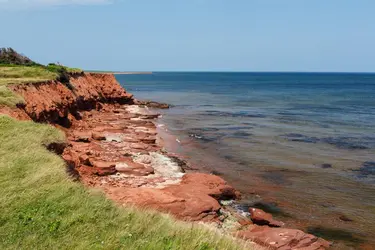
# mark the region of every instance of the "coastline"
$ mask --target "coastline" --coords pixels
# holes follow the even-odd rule
[[[84,71],[87,73],[102,74],[119,75],[146,75],[153,74],[153,72],[142,72],[144,71],[136,72],[129,72],[123,71],[125,72],[119,71]]]
[[[111,74],[89,74],[73,77],[70,82],[80,91],[83,98],[78,103],[68,90],[56,83],[40,85],[36,89],[34,85],[13,87],[13,90],[25,99],[26,104],[22,109],[35,121],[49,122],[56,125],[67,134],[68,142],[61,154],[70,167],[71,172],[87,186],[102,188],[110,198],[121,204],[133,204],[140,207],[154,209],[172,214],[180,219],[190,221],[201,221],[212,224],[227,234],[235,234],[242,238],[255,241],[259,244],[276,249],[294,244],[303,244],[311,249],[326,249],[330,243],[299,230],[282,228],[280,222],[274,221],[269,214],[262,214],[262,220],[252,215],[252,221],[248,215],[238,214],[226,205],[241,196],[219,176],[194,172],[188,168],[189,164],[165,152],[157,140],[157,129],[154,122],[158,115],[147,111],[147,103],[137,103],[129,93],[125,92]],[[61,110],[55,108],[56,98],[62,101]]]

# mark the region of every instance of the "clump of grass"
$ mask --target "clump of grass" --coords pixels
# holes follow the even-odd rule
[[[16,107],[17,104],[24,103],[24,101],[22,97],[13,93],[12,91],[5,86],[1,86],[1,79],[0,81],[0,106]]]
[[[74,73],[82,73],[83,71],[82,69],[76,68],[72,68],[65,66],[52,63],[51,63],[46,66],[46,69],[52,72],[61,73],[61,72]]]
[[[48,151],[42,144],[46,145],[52,142],[64,142],[64,136],[62,132],[49,125],[18,121],[6,116],[0,116],[0,188],[1,192],[0,201],[0,249],[190,249],[241,249],[245,247],[237,242],[197,226],[176,221],[170,217],[157,213],[118,207],[108,200],[99,192],[93,192],[88,190],[81,185],[70,180],[65,171],[65,164],[60,157]]]

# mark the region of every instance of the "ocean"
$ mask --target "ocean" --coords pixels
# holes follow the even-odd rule
[[[163,102],[173,105],[172,109],[160,111],[163,116],[159,121],[168,134],[175,137],[178,142],[169,149],[185,158],[200,170],[214,173],[221,176],[242,193],[243,197],[237,206],[245,211],[248,207],[258,207],[274,214],[276,218],[286,222],[287,226],[301,229],[335,242],[337,249],[356,249],[375,246],[375,89],[375,74],[347,73],[259,73],[157,72],[149,75],[117,75],[118,82],[137,98]]]

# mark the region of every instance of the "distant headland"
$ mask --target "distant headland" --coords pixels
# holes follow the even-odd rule
[[[134,72],[118,71],[108,71],[92,70],[86,70],[84,71],[88,73],[92,73],[109,74],[121,75],[132,74],[143,74],[141,75],[148,74],[153,74],[153,72]]]

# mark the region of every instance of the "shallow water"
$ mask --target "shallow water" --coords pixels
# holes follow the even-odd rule
[[[214,172],[221,175],[245,195],[239,207],[257,206],[272,212],[290,226],[300,228],[334,241],[338,249],[357,249],[361,246],[369,247],[375,244],[375,173],[375,74],[323,74],[301,73],[155,73],[151,75],[117,75],[119,82],[137,98],[164,102],[175,105],[172,109],[163,112],[163,117],[160,122],[165,123],[169,133],[177,137],[180,142],[173,150],[181,154],[200,169]]]

